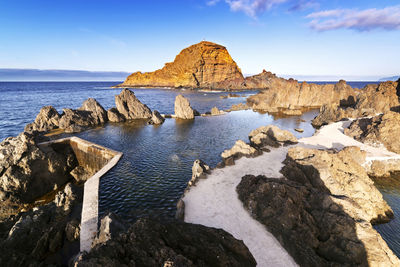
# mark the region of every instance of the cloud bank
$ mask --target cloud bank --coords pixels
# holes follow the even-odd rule
[[[381,9],[375,9],[377,8],[362,10],[342,9],[338,9],[315,12],[308,15],[307,18],[312,19],[309,25],[312,29],[319,31],[326,31],[340,29],[351,29],[359,31],[369,31],[377,29],[392,30],[400,30],[400,6],[394,6]]]

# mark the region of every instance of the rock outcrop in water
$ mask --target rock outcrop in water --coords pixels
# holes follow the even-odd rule
[[[150,121],[149,120],[149,124],[156,125],[162,124],[165,120],[165,119],[157,110],[153,110],[152,115],[152,117]]]
[[[329,105],[334,104],[347,106],[353,104],[356,97],[357,93],[351,86],[347,85],[345,81],[340,81],[336,84],[330,84],[320,85],[306,82],[300,83],[292,79],[287,80],[282,78],[277,77],[266,72],[262,77],[266,76],[265,79],[260,78],[260,86],[267,89],[247,98],[247,104],[254,109],[275,113],[281,112],[288,115],[299,115],[306,109],[318,108],[327,104]]]
[[[32,132],[36,131],[41,132],[45,132],[58,128],[59,126],[60,115],[54,107],[50,106],[46,106],[42,107],[34,122],[27,125],[26,124],[25,131],[28,132]]]
[[[118,112],[123,115],[126,120],[143,119],[149,119],[152,117],[152,113],[150,109],[146,105],[141,103],[136,97],[134,93],[131,90],[127,89],[123,89],[119,95],[115,96],[115,101]]]
[[[134,73],[127,78],[124,83],[120,84],[119,87],[179,87],[202,88],[219,88],[224,89],[230,86],[237,87],[237,85],[245,81],[240,70],[229,54],[225,47],[211,42],[203,41],[184,49],[176,56],[174,62],[165,64],[163,68],[152,72],[144,73],[138,72]]]
[[[326,105],[321,107],[319,115],[312,121],[313,126],[318,127],[329,123],[330,122],[336,122],[346,118],[356,118],[368,116],[374,116],[379,113],[385,113],[391,111],[398,111],[400,106],[399,96],[400,94],[400,84],[396,82],[383,82],[378,85],[370,84],[363,88],[358,95],[354,104],[346,107],[341,107],[337,105]]]
[[[87,254],[82,255],[75,261],[74,266],[78,267],[83,266],[151,266],[240,266],[256,266],[256,262],[243,242],[235,239],[231,234],[219,229],[210,228],[200,225],[196,225],[179,222],[163,223],[158,222],[147,219],[139,219],[130,227],[128,231],[122,233],[116,237],[111,239],[104,244],[100,244],[96,246]]]
[[[42,150],[38,147],[33,135],[23,132],[19,136],[6,138],[0,145],[0,196],[1,200],[0,209],[0,219],[16,213],[24,204],[32,203],[35,199],[44,195],[47,193],[59,188],[72,178],[69,173],[78,165],[73,151],[68,147],[59,147],[57,151],[50,147]]]
[[[185,119],[194,119],[195,115],[195,111],[190,105],[190,103],[188,99],[181,95],[177,95],[175,100],[174,109],[176,118]]]
[[[370,223],[387,222],[394,214],[359,163],[365,161],[365,153],[354,147],[349,147],[338,153],[296,147],[289,150],[282,172],[286,178],[279,179],[248,175],[243,177],[237,189],[240,198],[253,217],[265,225],[268,229],[280,242],[300,266],[398,266],[400,262],[380,236],[373,228]]]

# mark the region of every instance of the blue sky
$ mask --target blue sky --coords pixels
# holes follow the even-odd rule
[[[152,71],[171,61],[180,50],[204,39],[225,45],[245,74],[255,74],[265,69],[283,75],[314,77],[330,79],[343,78],[357,80],[399,75],[400,71],[400,1],[344,0],[226,0],[138,1],[116,0],[112,1],[70,0],[45,1],[39,0],[0,0],[0,68],[75,69],[80,70],[127,71]]]

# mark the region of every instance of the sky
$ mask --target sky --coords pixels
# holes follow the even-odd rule
[[[350,80],[371,80],[400,74],[400,0],[386,0],[309,0],[159,0],[134,1],[122,0],[105,1],[101,0],[50,0],[0,0],[0,68],[68,69],[98,71],[151,71],[163,67],[165,62],[171,62],[179,51],[188,46],[204,40],[215,42],[225,46],[244,74],[256,74],[265,69],[283,76],[321,80],[332,80],[343,78]]]

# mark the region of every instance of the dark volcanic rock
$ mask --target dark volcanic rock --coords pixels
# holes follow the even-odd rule
[[[4,220],[0,221],[0,266],[47,266],[51,265],[56,266],[66,266],[70,258],[79,252],[80,223],[81,205],[83,192],[82,188],[69,184],[65,188],[65,190],[58,193],[64,201],[62,205],[58,205],[54,202],[30,210]],[[63,204],[68,203],[68,205]]]
[[[146,219],[139,219],[136,223],[132,225],[128,231],[110,240],[104,245],[97,245],[90,252],[79,257],[75,263],[75,266],[121,266],[125,265],[134,266],[163,266],[167,263],[175,266],[255,266],[256,262],[243,242],[236,239],[226,232],[218,229],[208,228],[204,226],[175,222],[164,224]]]
[[[44,132],[52,130],[58,128],[59,124],[60,115],[54,107],[50,106],[46,106],[42,107],[34,122],[27,125],[26,124],[25,131],[28,132],[34,132],[32,131]]]
[[[115,96],[115,101],[117,109],[121,115],[122,114],[127,120],[140,119],[148,119],[152,117],[152,113],[150,109],[144,104],[143,104],[138,100],[133,92],[128,89],[123,89],[120,94]]]
[[[92,247],[94,247],[99,244],[100,244],[104,245],[109,240],[117,238],[120,233],[126,231],[127,229],[126,225],[125,225],[117,215],[113,213],[109,213],[101,219],[100,227],[96,237],[92,243]]]
[[[6,139],[0,143],[0,191],[4,192],[6,196],[0,205],[1,213],[3,213],[3,208],[8,205],[6,199],[11,199],[17,210],[19,204],[26,203],[30,203],[39,197],[65,184],[71,177],[69,173],[77,164],[73,151],[69,147],[61,148],[59,152],[50,147],[43,148],[43,150],[38,147],[34,139],[34,136],[28,133],[22,133],[17,137],[11,137]],[[1,217],[8,214],[0,214]]]
[[[243,177],[237,189],[240,198],[253,217],[263,223],[301,266],[398,266],[400,262],[380,236],[373,228],[371,223],[388,221],[393,215],[392,211],[373,184],[360,163],[364,161],[365,155],[358,148],[350,147],[338,153],[297,147],[289,149],[282,172],[286,178],[280,179],[248,175]]]

